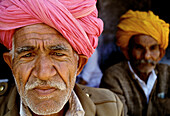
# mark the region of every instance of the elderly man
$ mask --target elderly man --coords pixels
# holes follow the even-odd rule
[[[124,107],[125,115],[134,116],[161,116],[170,115],[170,91],[169,93],[170,87],[170,66],[163,64],[157,64],[165,54],[165,50],[168,46],[169,32],[169,24],[166,23],[157,16],[154,15],[152,11],[147,12],[135,11],[130,10],[122,16],[118,25],[118,30],[116,35],[117,37],[117,44],[121,49],[127,60],[114,65],[107,69],[102,79],[100,87],[108,88],[117,94],[123,103]]]
[[[108,90],[91,88],[78,85],[75,85],[76,76],[80,73],[83,67],[86,63],[88,59],[92,54],[97,45],[98,37],[102,33],[103,24],[101,20],[97,17],[96,0],[29,0],[2,0],[0,4],[0,35],[1,43],[11,51],[3,54],[4,59],[11,69],[17,86],[13,88],[12,89],[7,96],[1,96],[0,115],[3,116],[32,116],[42,115],[45,116],[87,116],[109,116],[114,115],[116,116],[123,115],[123,106],[117,96]],[[18,91],[19,97],[17,94],[16,87]]]

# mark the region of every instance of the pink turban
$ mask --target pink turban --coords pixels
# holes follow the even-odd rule
[[[64,36],[78,54],[83,54],[89,58],[94,51],[94,50],[97,46],[98,42],[98,37],[102,33],[103,29],[103,23],[101,19],[97,18],[98,16],[98,12],[96,8],[96,0],[0,0],[0,43],[1,43],[9,49],[13,48],[12,47],[12,37],[15,31],[15,29],[25,26],[38,23],[44,23],[54,28]]]

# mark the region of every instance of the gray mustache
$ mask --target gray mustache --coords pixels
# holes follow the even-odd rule
[[[147,60],[141,59],[143,60],[137,60],[136,63],[139,64],[147,63],[153,65],[157,64],[156,63],[156,61],[151,60]]]
[[[65,90],[66,88],[66,84],[64,82],[54,81],[48,81],[50,80],[47,81],[41,80],[37,78],[36,79],[30,82],[28,81],[26,85],[25,86],[25,90],[30,90],[40,86],[47,86],[60,90]]]

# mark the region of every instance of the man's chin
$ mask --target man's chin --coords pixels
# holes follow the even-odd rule
[[[152,65],[153,66],[143,66],[138,68],[139,72],[144,73],[148,73],[152,72],[152,70],[156,67]]]
[[[63,108],[65,104],[66,103],[55,103],[55,101],[54,101],[48,100],[50,101],[46,101],[37,105],[29,105],[29,107],[31,110],[32,111],[36,114],[39,115],[48,115],[55,114],[61,111]]]
[[[30,108],[32,112],[39,115],[48,115],[55,114],[61,111],[67,102],[69,98],[70,95],[68,94],[58,96],[60,95],[57,95],[57,97],[52,97],[51,99],[51,97],[47,99],[45,98],[42,99],[42,97],[37,97],[36,94],[32,95],[34,94],[29,94],[29,91],[26,95],[26,96],[23,100],[25,105]]]

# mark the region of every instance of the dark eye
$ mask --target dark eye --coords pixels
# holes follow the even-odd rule
[[[64,56],[64,54],[62,53],[54,52],[52,53],[51,54],[51,55],[58,56]]]
[[[29,53],[21,57],[27,58],[28,57],[32,57],[34,55],[31,53]]]
[[[140,50],[144,49],[143,48],[143,46],[139,45],[135,45],[134,48]]]
[[[150,50],[155,50],[159,49],[159,45],[154,45],[150,47]]]

